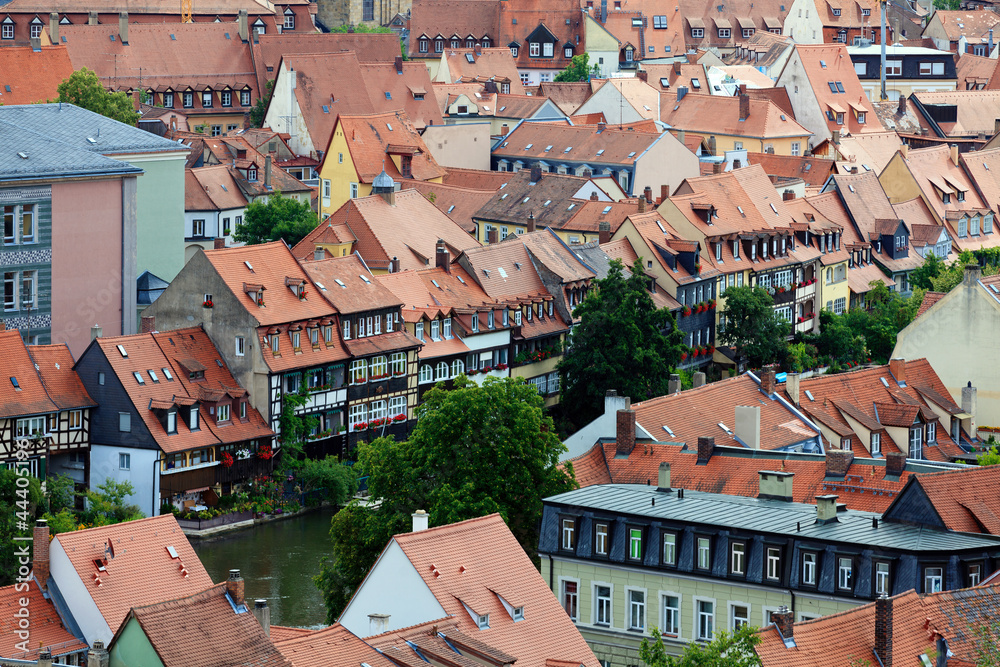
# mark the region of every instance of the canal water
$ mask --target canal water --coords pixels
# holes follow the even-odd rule
[[[226,580],[230,569],[239,569],[245,582],[245,595],[251,606],[254,599],[263,598],[268,600],[272,624],[297,627],[316,627],[325,625],[326,612],[321,594],[311,579],[319,573],[321,559],[330,554],[329,529],[333,511],[328,509],[308,513],[294,518],[272,522],[208,539],[190,541],[214,582],[220,583]]]

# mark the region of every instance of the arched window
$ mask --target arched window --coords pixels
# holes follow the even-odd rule
[[[439,381],[448,379],[449,375],[449,366],[447,362],[442,361],[437,364],[436,369],[435,380]]]
[[[425,364],[420,367],[419,380],[420,383],[426,383],[434,381],[434,372],[433,367],[429,364]]]
[[[463,360],[457,359],[452,362],[451,367],[451,371],[452,377],[456,377],[460,374],[464,372],[464,365]]]

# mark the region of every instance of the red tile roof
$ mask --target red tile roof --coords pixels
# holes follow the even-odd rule
[[[0,331],[0,356],[4,361],[4,377],[0,385],[0,417],[10,417],[57,412],[59,408],[47,392],[24,343],[19,331],[15,329]]]
[[[398,667],[372,646],[339,624],[335,624],[328,627],[306,633],[296,637],[282,637],[274,635],[272,625],[272,638],[278,651],[296,667],[326,667],[367,664],[373,667]]]
[[[73,369],[74,361],[71,353],[64,343],[54,345],[33,345],[28,348],[30,355],[36,366],[46,391],[54,403],[62,410],[87,407],[96,407],[97,403],[90,397],[79,377]]]
[[[790,137],[808,137],[812,133],[782,111],[777,105],[770,101],[750,98],[750,114],[744,119],[740,119],[740,100],[738,96],[727,96],[690,93],[678,102],[673,93],[667,91],[661,104],[661,120],[676,129],[705,134],[720,134],[754,138],[763,140]]]
[[[228,165],[214,165],[185,170],[185,211],[218,211],[245,207],[248,203],[232,174]]]
[[[440,54],[418,52],[420,37],[425,36],[431,40],[429,51],[433,52],[433,40],[440,35],[446,42],[446,46],[450,46],[450,40],[452,36],[459,38],[463,44],[466,37],[470,35],[479,40],[487,36],[494,45],[506,46],[506,42],[500,42],[499,16],[500,8],[499,0],[413,0],[411,11],[409,48],[411,58],[439,57]]]
[[[592,94],[589,82],[541,82],[540,91],[541,96],[546,97],[555,104],[567,115],[574,113]]]
[[[918,318],[922,315],[932,306],[943,297],[947,294],[946,293],[930,291],[926,291],[920,306],[914,319]]]
[[[87,650],[87,645],[84,640],[74,637],[64,626],[51,600],[44,597],[33,580],[27,590],[22,590],[20,584],[0,587],[0,657],[27,660],[37,660],[39,647],[48,647],[54,657]],[[26,607],[30,623],[30,642],[25,642],[30,649],[26,652],[17,647],[22,641],[15,632],[20,629],[19,624],[20,618],[14,613]],[[29,602],[25,607],[20,601],[25,599]]]
[[[362,115],[340,115],[335,127],[343,132],[353,164],[362,183],[370,184],[376,176],[384,170],[396,180],[403,180],[391,159],[386,157],[391,144],[415,147],[417,151],[412,157],[412,178],[418,180],[430,180],[444,176],[446,172],[434,159],[424,142],[406,113],[402,111]],[[323,162],[330,157],[329,145]]]
[[[613,164],[632,165],[638,156],[660,139],[661,135],[607,127],[603,132],[598,132],[596,127],[584,126],[572,126],[565,122],[525,122],[511,131],[500,145],[493,149],[493,156],[532,163],[536,160],[571,160],[578,162],[598,161],[602,164]],[[598,158],[597,151],[604,151]],[[564,152],[566,148],[570,148],[569,153]],[[553,146],[547,151],[546,146]]]
[[[437,600],[450,616],[456,620],[461,631],[474,638],[483,637],[491,646],[517,658],[518,667],[544,667],[548,659],[567,660],[586,667],[598,667],[598,661],[499,515],[492,515],[412,533],[396,535],[394,539]],[[483,634],[466,611],[465,605],[479,614],[490,613],[490,629]],[[501,601],[500,596],[511,604],[524,607],[524,619],[515,623]]]
[[[420,181],[408,181],[405,186],[419,192],[430,201],[432,195],[434,205],[465,231],[471,234],[475,234],[476,226],[474,219],[475,213],[491,199],[496,190],[474,189],[440,183],[435,183]]]
[[[32,104],[58,98],[58,85],[71,76],[74,70],[65,46],[44,46],[38,53],[30,46],[8,46],[0,50],[0,104],[9,106]]]
[[[172,514],[72,532],[60,533],[54,537],[52,549],[61,548],[109,627],[117,629],[132,607],[160,602],[181,595],[191,595],[213,585],[210,577]],[[106,572],[98,572],[94,559],[104,558],[108,542],[114,547],[116,557],[105,564]],[[174,560],[167,550],[168,545],[173,547],[179,556]],[[59,587],[67,591],[68,582],[61,582]]]
[[[473,49],[446,49],[442,57],[447,63],[449,80],[445,81],[441,78],[443,68],[439,69],[437,80],[452,84],[461,80],[482,79],[510,82],[509,93],[513,95],[524,95],[524,87],[520,79],[516,64],[509,48],[505,45],[500,47]],[[472,62],[468,59],[471,54]]]
[[[275,79],[278,66],[283,56],[312,54],[327,54],[353,50],[359,63],[380,62],[391,63],[401,54],[399,37],[391,33],[306,33],[285,32],[281,33],[259,35],[258,39],[266,79]]]
[[[319,288],[320,292],[340,314],[351,314],[378,309],[396,308],[404,304],[401,300],[375,280],[371,273],[358,256],[350,255],[344,257],[319,260],[302,261],[301,265]]]
[[[747,159],[749,164],[760,164],[769,176],[779,176],[795,178],[801,178],[808,187],[821,187],[836,170],[836,161],[814,156],[789,156],[761,153],[748,152]]]
[[[520,44],[517,60],[518,69],[538,69],[563,70],[571,63],[571,57],[567,58],[563,48],[567,44],[574,46],[573,54],[579,55],[584,49],[583,45],[585,27],[581,9],[578,4],[559,0],[505,0],[500,3],[499,20],[500,35],[496,45],[506,46],[512,43]],[[528,37],[542,27],[556,38],[552,58],[531,58],[528,46]]]
[[[132,609],[129,617],[136,620],[164,667],[216,667],[222,665],[233,667],[292,667],[291,663],[276,649],[251,611],[245,606],[235,609],[226,592],[226,583],[221,583],[194,594]],[[119,633],[108,647],[114,654]]]
[[[1000,500],[995,492],[1000,476],[1000,466],[984,466],[916,475],[910,484],[919,487],[936,512],[947,530],[971,533],[984,533],[1000,535]]]
[[[444,184],[480,190],[496,191],[509,181],[510,173],[502,172],[468,169],[450,167],[442,180]]]
[[[824,116],[828,110],[834,112],[834,120],[825,119],[830,131],[849,132],[853,134],[879,131],[883,131],[881,124],[875,121],[875,112],[862,87],[845,44],[813,44],[809,45],[797,44],[789,62],[797,56],[801,59],[801,65]],[[843,93],[832,91],[828,82],[840,82],[844,89]],[[859,123],[855,111],[868,113],[865,124]],[[838,125],[836,121],[836,113],[844,113],[844,124]]]

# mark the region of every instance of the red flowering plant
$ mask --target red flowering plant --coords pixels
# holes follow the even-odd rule
[[[397,415],[392,418],[392,421],[398,423],[405,421],[406,421],[407,417],[405,413],[402,413]]]
[[[203,302],[203,307],[207,308],[211,308],[215,305],[211,299],[208,299]]]
[[[234,464],[234,460],[232,455],[226,452],[222,454],[221,464],[226,468],[230,468]]]
[[[262,445],[258,450],[257,454],[260,459],[264,460],[268,460],[272,458],[273,452],[270,445]]]
[[[353,425],[353,431],[362,431],[368,429],[368,423],[363,421],[362,422],[358,422]]]
[[[685,306],[683,310],[683,315],[686,316],[690,316],[692,311],[690,307],[686,306]]]

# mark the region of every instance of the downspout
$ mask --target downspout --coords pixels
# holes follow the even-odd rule
[[[554,588],[554,580],[553,559],[551,554],[548,554],[548,557],[550,569],[549,585],[550,589],[555,594],[556,592]]]

